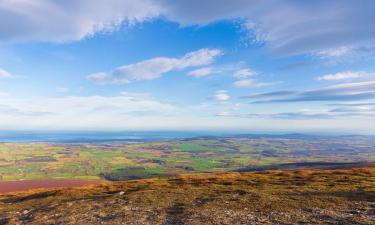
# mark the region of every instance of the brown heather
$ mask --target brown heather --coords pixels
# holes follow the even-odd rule
[[[290,224],[375,224],[375,169],[372,164],[365,167],[330,170],[308,169],[289,171],[275,171],[235,173],[183,175],[170,178],[160,178],[106,183],[76,188],[34,190],[32,191],[6,194],[0,195],[0,224],[164,224]]]

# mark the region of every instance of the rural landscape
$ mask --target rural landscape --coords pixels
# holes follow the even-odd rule
[[[243,135],[198,137],[182,139],[132,142],[72,143],[1,143],[0,176],[0,224],[75,224],[79,223],[102,224],[280,224],[373,224],[375,219],[375,139],[371,136],[352,135],[338,136],[323,136],[298,134],[282,135]]]
[[[375,0],[116,0],[0,0],[0,225],[320,225],[375,225]]]
[[[2,181],[44,179],[54,179],[58,178],[122,180],[161,177],[190,173],[215,172],[253,171],[271,169],[283,169],[325,167],[333,167],[347,164],[371,162],[375,162],[375,139],[371,136],[320,136],[296,134],[289,135],[243,135],[223,137],[203,137],[166,141],[157,141],[134,143],[113,142],[105,143],[77,143],[73,144],[61,143],[0,143],[0,177]]]

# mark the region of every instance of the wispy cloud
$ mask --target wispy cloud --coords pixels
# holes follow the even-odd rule
[[[113,115],[116,114],[125,114],[134,112],[149,111],[162,113],[165,112],[171,112],[175,109],[173,105],[155,100],[149,95],[138,93],[121,93],[121,95],[115,96],[69,96],[52,98],[32,99],[25,101],[19,101],[15,100],[11,101],[0,101],[3,102],[0,106],[0,114],[3,114],[19,116],[50,115],[61,116],[61,118],[68,117],[74,115],[79,117],[83,115],[93,114],[93,115],[99,112],[104,114],[109,113]],[[69,107],[69,111],[65,110]]]
[[[59,42],[79,40],[83,38],[91,36],[99,32],[108,32],[116,29],[125,23],[132,24],[145,21],[158,16],[161,11],[160,7],[153,0],[108,0],[106,1],[96,0],[56,1],[50,0],[45,0],[41,1],[0,1],[0,41],[46,41]]]
[[[330,112],[334,112],[357,113],[361,113],[365,114],[367,113],[371,113],[371,115],[374,115],[375,113],[375,109],[374,107],[362,106],[348,106],[344,107],[341,107],[330,110]]]
[[[1,78],[8,79],[23,79],[27,78],[27,76],[15,74],[8,71],[4,69],[0,68],[0,80]]]
[[[94,35],[99,32],[106,32],[118,29],[122,24],[133,24],[155,19],[162,16],[168,20],[176,22],[184,26],[191,25],[206,25],[216,21],[241,19],[253,40],[267,42],[267,47],[276,53],[285,55],[313,53],[328,57],[335,57],[347,54],[354,49],[359,49],[374,43],[375,39],[375,31],[370,21],[374,20],[373,8],[375,3],[371,1],[364,1],[359,4],[354,1],[319,1],[309,2],[288,0],[284,1],[267,0],[261,1],[233,1],[230,6],[224,1],[210,0],[198,1],[144,0],[109,0],[104,2],[99,0],[80,0],[65,2],[58,2],[50,0],[32,2],[26,1],[1,1],[0,8],[0,41],[50,41],[59,42],[77,40]]]
[[[352,54],[353,48],[346,46],[341,46],[341,47],[329,49],[323,50],[317,53],[317,55],[323,59],[341,58],[342,57],[347,56],[350,54]]]
[[[235,70],[233,75],[236,80],[237,78],[237,80],[233,82],[233,86],[237,88],[241,88],[258,87],[262,87],[271,86],[280,83],[279,81],[273,82],[261,82],[256,79],[255,76],[258,75],[258,72],[250,68],[241,68]]]
[[[5,105],[0,105],[0,115],[4,115],[21,116],[43,116],[52,115],[55,113],[45,111],[29,110],[22,110],[11,106]]]
[[[215,116],[224,117],[229,117],[232,115],[228,112],[224,111],[222,112],[218,112],[220,113],[215,114]]]
[[[270,99],[264,100],[255,101],[252,103],[269,103],[296,102],[319,101],[353,101],[371,99],[375,99],[375,81],[369,81],[367,82],[348,83],[330,86],[324,88],[308,91],[297,92],[295,91],[287,91],[271,92],[252,95],[244,96],[239,97],[241,98],[254,99],[259,98],[270,97]],[[280,96],[283,96],[283,98],[276,98]]]
[[[216,116],[227,117],[247,118],[266,119],[294,120],[311,120],[332,119],[354,117],[371,117],[375,116],[375,109],[373,108],[366,109],[352,108],[336,108],[329,110],[299,110],[295,112],[266,113],[244,113],[240,114],[236,113],[223,112],[216,114]]]
[[[156,79],[169,72],[183,69],[193,67],[208,65],[212,63],[214,59],[223,54],[221,50],[217,49],[209,49],[205,48],[185,54],[182,58],[159,57],[143,61],[133,64],[125,65],[117,68],[111,72],[101,72],[89,75],[88,79],[94,82],[102,84],[113,83],[129,83],[137,81],[150,80]]]
[[[281,97],[285,96],[289,96],[297,94],[299,92],[291,91],[276,91],[274,92],[260,93],[248,95],[238,97],[244,99],[249,99],[266,98]]]
[[[360,46],[364,46],[375,41],[375,31],[372,24],[368,22],[374,18],[372,10],[375,3],[371,1],[366,1],[360,4],[353,1],[316,1],[308,3],[304,1],[294,1],[290,0],[282,1],[269,0],[259,1],[233,1],[229,8],[226,1],[222,1],[208,0],[203,3],[200,1],[171,1],[165,0],[165,15],[171,19],[185,25],[197,24],[204,25],[216,21],[226,19],[240,18],[246,23],[245,27],[249,30],[251,41],[262,41],[267,43],[267,47],[275,53],[284,55],[316,53],[326,51],[325,54],[337,55],[344,54],[345,50],[343,46],[347,48],[352,48]],[[332,52],[334,48],[341,48],[340,51]]]
[[[203,67],[205,68],[201,68],[188,72],[188,75],[190,76],[199,77],[197,78],[209,75],[215,72],[214,68],[210,67]]]
[[[360,102],[358,103],[338,103],[326,104],[329,106],[340,106],[338,107],[345,106],[375,106],[375,102]]]
[[[244,79],[257,75],[257,73],[253,70],[249,68],[242,68],[244,69],[240,69],[234,72],[234,77],[238,79]]]
[[[316,80],[335,81],[340,80],[355,79],[365,77],[375,77],[375,73],[371,73],[363,71],[343,71],[345,72],[340,72],[332,74],[328,74],[321,76],[317,77]]]
[[[230,99],[230,95],[228,94],[226,90],[218,90],[220,91],[216,91],[213,97],[213,99],[220,101],[226,101]]]
[[[276,85],[283,83],[282,81],[275,81],[265,82],[261,82],[257,81],[256,83],[255,81],[255,86],[260,88],[261,87],[268,87]]]
[[[255,82],[251,79],[242,79],[244,80],[239,80],[234,82],[233,85],[238,88],[244,88],[251,87],[254,83]]]
[[[337,64],[345,62],[351,62],[361,60],[368,60],[369,58],[373,58],[373,54],[375,51],[375,46],[373,42],[369,42],[368,44],[360,45],[348,46],[344,46],[328,49],[318,52],[314,54],[317,58],[325,61],[326,63],[331,64]]]
[[[97,95],[85,96],[43,97],[15,98],[0,98],[0,126],[9,129],[44,129],[48,130],[75,129],[81,130],[88,129],[121,129],[138,128],[149,129],[156,126],[161,128],[170,126],[169,120],[179,114],[184,110],[171,103],[160,101],[148,95],[140,93],[122,93],[121,95],[109,96],[101,96]]]
[[[305,119],[303,120],[309,119],[307,120],[314,119],[332,119],[336,117],[331,113],[321,113],[301,112],[283,112],[281,113],[258,113],[238,114],[218,114],[215,116],[228,117],[246,118],[259,119],[279,119],[294,120],[298,120]]]
[[[3,69],[0,68],[0,78],[11,78],[15,76],[13,75],[7,71]]]

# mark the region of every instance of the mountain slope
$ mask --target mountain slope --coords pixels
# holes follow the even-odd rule
[[[119,182],[68,189],[52,189],[6,194],[0,196],[0,224],[178,224],[328,224],[375,224],[375,168],[366,167],[334,170],[322,170],[316,169],[288,171],[270,171],[254,173],[236,173],[183,175],[173,178],[149,179]]]

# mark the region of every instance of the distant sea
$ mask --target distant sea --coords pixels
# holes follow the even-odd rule
[[[0,142],[37,142],[60,143],[93,143],[116,142],[139,142],[171,140],[192,138],[201,137],[243,137],[260,138],[269,137],[276,138],[307,139],[323,137],[336,136],[335,134],[314,134],[271,132],[234,132],[224,131],[220,132],[210,131],[121,131],[107,132],[99,131],[101,132],[87,131],[83,132],[73,131],[0,131]]]
[[[65,132],[58,132],[30,131],[0,131],[0,142],[44,142],[67,143],[84,143],[107,142],[140,142],[162,140],[170,140],[177,139],[192,138],[202,136],[219,136],[222,134],[211,132],[196,132],[174,131],[132,131],[110,132],[79,132],[75,131],[71,132],[63,131]]]

